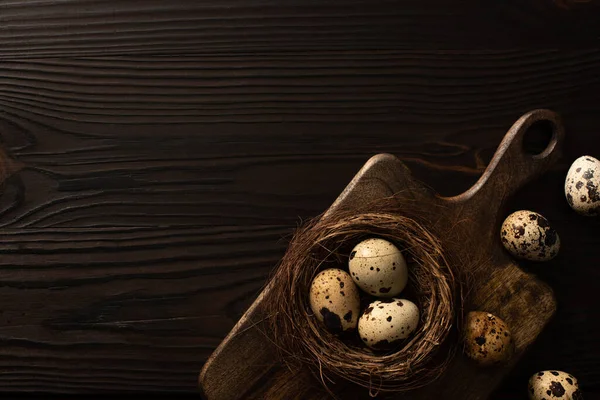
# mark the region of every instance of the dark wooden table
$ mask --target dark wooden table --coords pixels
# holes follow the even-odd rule
[[[600,282],[598,220],[579,217],[568,207],[561,189],[569,163],[584,153],[600,157],[600,50],[593,47],[600,34],[596,3],[563,0],[483,2],[327,0],[115,1],[14,1],[0,3],[0,122],[2,191],[0,198],[0,391],[95,392],[196,392],[196,377],[204,362],[261,289],[297,223],[326,209],[371,154],[392,152],[408,164],[416,176],[446,196],[464,191],[478,178],[506,130],[523,113],[534,108],[550,108],[562,114],[567,131],[565,157],[553,170],[517,195],[511,208],[531,208],[547,216],[560,233],[564,250],[553,263],[526,267],[554,287],[560,308],[554,320],[493,398],[523,398],[528,376],[539,369],[565,369],[578,377],[589,396],[600,396],[600,347],[597,330]],[[547,49],[576,44],[578,50],[562,51]]]

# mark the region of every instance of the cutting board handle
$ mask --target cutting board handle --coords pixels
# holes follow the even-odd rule
[[[482,176],[469,190],[458,196],[446,199],[455,204],[471,203],[476,209],[501,210],[503,203],[520,188],[525,184],[541,174],[561,156],[561,150],[564,137],[564,128],[560,118],[555,112],[543,108],[526,113],[515,122],[503,139],[490,163]],[[540,154],[532,154],[526,151],[524,144],[524,138],[533,124],[546,121],[552,129],[552,135],[545,149]]]

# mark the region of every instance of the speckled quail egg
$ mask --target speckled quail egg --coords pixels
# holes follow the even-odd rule
[[[356,327],[360,311],[360,299],[358,289],[348,273],[344,270],[331,268],[320,272],[314,279],[311,285],[309,299],[311,308],[317,319],[323,323],[327,329],[333,333],[339,333],[357,328]]]
[[[521,210],[510,214],[505,220],[501,228],[501,240],[507,251],[516,257],[532,261],[548,261],[555,257],[558,253],[560,246],[560,239],[557,233],[550,225],[547,219],[538,213],[526,210]]]
[[[464,351],[467,356],[482,366],[487,366],[501,363],[510,359],[514,351],[514,347],[512,337],[509,329],[507,325],[504,321],[490,313],[479,311],[468,312],[466,317],[463,337]]]
[[[378,238],[372,238],[363,241],[356,245],[349,255],[349,270],[353,280],[365,292],[378,297],[393,297],[399,294],[406,286],[408,279],[408,271],[405,259],[399,249],[392,243],[386,240]]]
[[[573,162],[567,174],[565,182],[565,192],[566,198],[570,206],[577,212],[583,215],[590,216],[597,216],[600,212],[600,160],[590,156],[582,156]]]
[[[554,399],[567,400],[582,400],[583,396],[578,384],[577,378],[565,372],[553,370],[541,371],[535,374],[529,379],[528,392],[530,400],[550,400]]]
[[[388,349],[393,347],[402,340],[410,336],[418,326],[420,317],[418,307],[412,302],[408,300],[392,298],[372,302],[365,310],[358,321],[358,333],[363,342],[368,346],[374,349]]]

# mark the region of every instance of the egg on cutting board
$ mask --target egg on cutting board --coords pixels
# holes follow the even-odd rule
[[[481,366],[488,366],[498,364],[507,361],[512,357],[514,350],[514,346],[511,333],[507,324],[501,319],[490,313],[479,311],[472,311],[467,314],[465,321],[465,327],[463,335],[463,341],[465,354],[471,359]]]
[[[358,333],[363,342],[369,347],[375,349],[388,349],[393,347],[402,340],[408,338],[416,329],[419,323],[420,315],[418,307],[412,302],[408,300],[392,298],[372,302],[365,310],[358,321]]]
[[[377,297],[393,297],[398,295],[406,286],[408,279],[408,271],[406,262],[401,252],[394,244],[384,239],[378,238],[370,238],[357,244],[351,252],[349,258],[349,270],[353,280],[363,291]]]
[[[582,156],[575,160],[571,166],[567,174],[564,188],[567,201],[571,207],[580,214],[587,216],[597,216],[600,212],[600,161],[594,157],[588,156]]]
[[[526,210],[521,210],[513,213],[508,216],[503,223],[501,229],[501,241],[506,250],[515,257],[533,261],[549,261],[557,255],[560,248],[560,239],[557,233],[550,225],[547,219],[538,213]]]
[[[360,301],[359,292],[351,277],[346,271],[340,269],[330,268],[322,271],[314,278],[310,288],[309,297],[310,306],[313,312],[319,321],[324,324],[327,329],[333,333],[340,333],[351,330],[356,328],[360,310]]]

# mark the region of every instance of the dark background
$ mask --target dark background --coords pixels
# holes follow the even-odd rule
[[[600,34],[598,6],[592,1],[523,1],[481,2],[324,0],[90,1],[14,1],[0,3],[0,132],[3,187],[0,202],[0,391],[194,393],[199,369],[261,289],[293,230],[300,220],[324,212],[371,154],[391,152],[406,162],[417,177],[445,195],[460,194],[478,179],[507,129],[523,113],[534,108],[550,108],[562,114],[568,132],[564,158],[549,173],[520,192],[509,207],[534,209],[548,217],[560,233],[564,250],[549,264],[525,266],[553,286],[560,307],[555,318],[493,399],[525,398],[527,377],[540,369],[562,369],[576,375],[589,398],[600,397],[599,291],[599,221],[577,216],[566,204],[562,187],[569,164],[580,155],[600,156],[600,51],[593,47]]]

